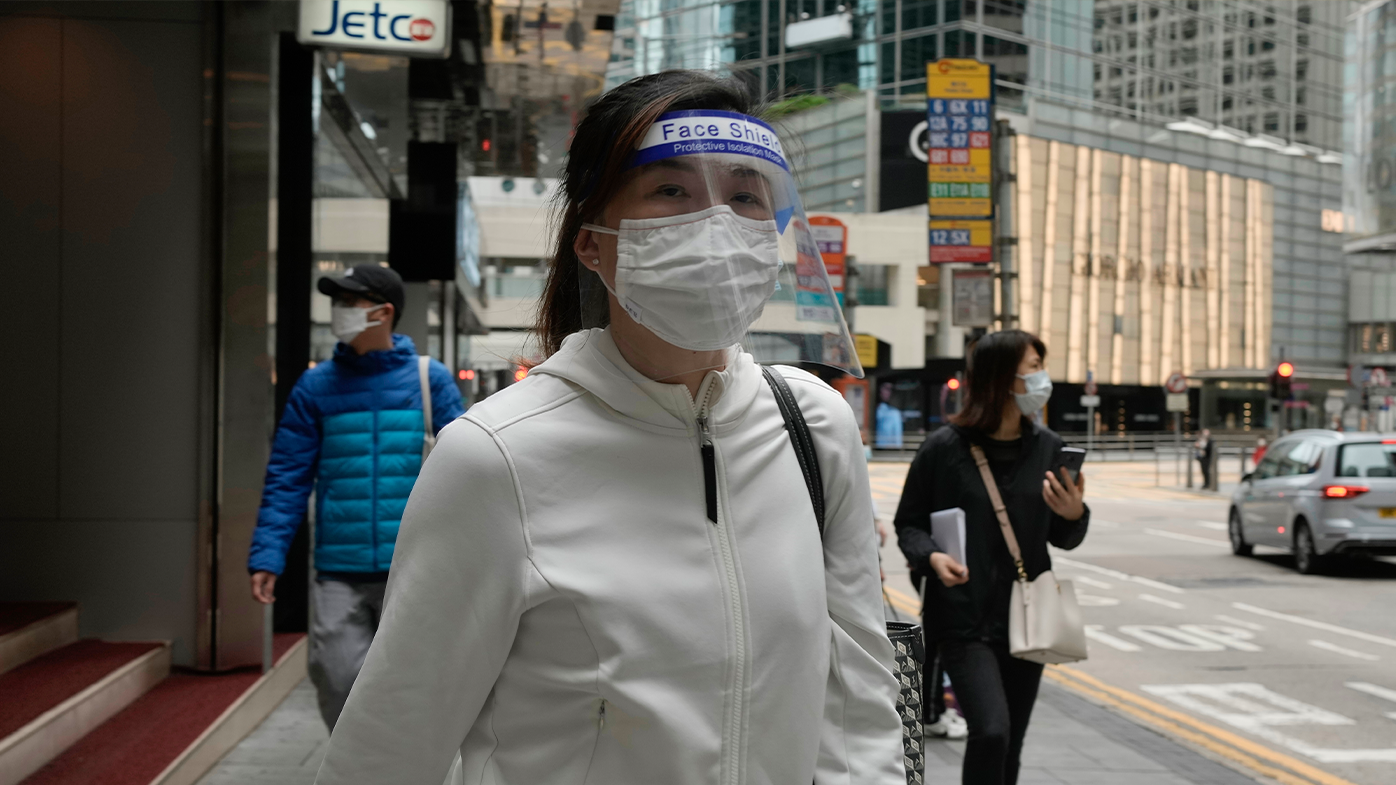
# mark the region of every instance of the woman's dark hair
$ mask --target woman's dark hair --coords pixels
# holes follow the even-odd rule
[[[535,328],[545,357],[556,353],[567,336],[589,325],[582,324],[582,290],[574,244],[582,222],[595,222],[604,208],[627,182],[627,164],[644,134],[663,112],[699,109],[721,110],[756,115],[759,103],[745,83],[735,78],[721,78],[707,72],[677,70],[639,77],[610,90],[590,106],[575,130],[558,192],[559,214],[557,237]],[[598,295],[605,295],[601,287],[593,287]],[[606,307],[597,310],[607,315]]]
[[[1045,345],[1036,335],[1020,330],[1007,330],[982,336],[971,347],[967,364],[965,401],[962,410],[951,418],[952,422],[962,427],[986,433],[997,430],[1002,420],[1004,408],[1011,399],[1015,378],[1021,361],[1029,347],[1034,348],[1045,363],[1047,353]]]

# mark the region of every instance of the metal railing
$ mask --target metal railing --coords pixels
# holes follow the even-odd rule
[[[1151,460],[1155,465],[1155,484],[1161,487],[1170,472],[1173,476],[1173,484],[1188,487],[1200,486],[1200,467],[1196,460],[1194,443],[1198,437],[1196,433],[1178,434],[1172,431],[1134,431],[1121,433],[1117,432],[1092,436],[1074,432],[1059,434],[1065,445],[1088,448],[1087,462]],[[1213,434],[1213,483],[1223,474],[1237,478],[1254,469],[1253,457],[1259,439],[1266,435],[1262,432],[1224,432]],[[927,434],[906,434],[901,450],[874,449],[874,457],[883,460],[911,460]]]

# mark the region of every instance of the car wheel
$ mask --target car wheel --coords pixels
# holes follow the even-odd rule
[[[1240,515],[1238,510],[1233,509],[1230,514],[1228,526],[1228,532],[1233,554],[1239,556],[1250,556],[1253,551],[1253,546],[1245,541]]]
[[[1323,566],[1324,560],[1317,552],[1310,528],[1307,524],[1302,522],[1295,525],[1294,545],[1293,549],[1296,567],[1299,573],[1307,575],[1318,574]]]

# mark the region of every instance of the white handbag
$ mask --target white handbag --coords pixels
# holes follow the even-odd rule
[[[978,445],[971,445],[971,451],[993,506],[1004,538],[1017,570],[1017,577],[1012,590],[1009,623],[1009,646],[1011,656],[1040,664],[1057,664],[1081,661],[1087,658],[1085,629],[1071,581],[1058,581],[1051,570],[1044,571],[1036,579],[1029,581],[1024,566],[1021,551],[1000,494],[983,451]]]

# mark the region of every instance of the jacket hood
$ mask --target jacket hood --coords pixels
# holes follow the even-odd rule
[[[568,335],[557,353],[531,371],[563,379],[581,387],[618,413],[660,429],[690,432],[696,429],[694,400],[685,385],[661,383],[650,379],[634,369],[624,358],[607,328],[595,328]],[[750,354],[733,347],[730,351],[726,369],[709,371],[703,384],[710,384],[711,421],[718,430],[741,418],[759,391],[762,382],[760,372]]]
[[[414,343],[409,336],[401,334],[393,334],[394,346],[389,350],[372,351],[362,355],[358,354],[351,346],[343,342],[336,343],[333,359],[340,367],[364,374],[376,374],[395,369],[406,363],[416,361],[417,353]]]

